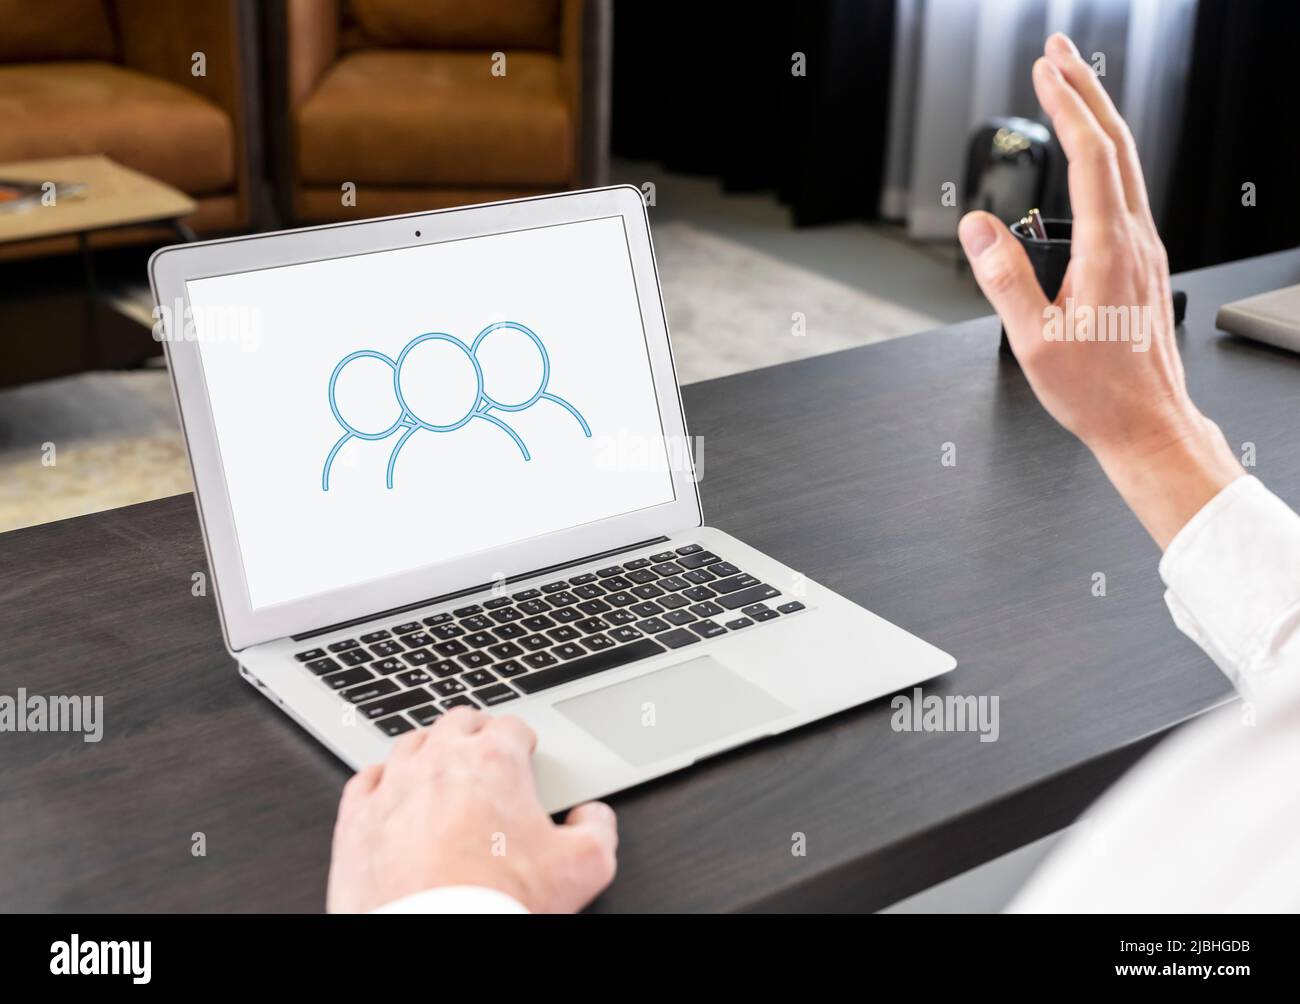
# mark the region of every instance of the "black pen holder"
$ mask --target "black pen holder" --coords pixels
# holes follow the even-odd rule
[[[1025,249],[1037,279],[1048,301],[1054,302],[1063,282],[1070,260],[1072,229],[1072,221],[1067,219],[1042,219],[1047,237],[1046,241],[1031,236],[1028,226],[1020,221],[1008,228]],[[1013,354],[1003,326],[999,351],[1009,355]]]

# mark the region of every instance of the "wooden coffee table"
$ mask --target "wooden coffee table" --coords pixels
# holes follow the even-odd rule
[[[4,337],[0,342],[0,386],[65,375],[89,369],[120,367],[138,363],[161,351],[148,332],[101,300],[89,241],[93,233],[132,226],[161,225],[171,228],[182,241],[193,240],[193,233],[182,221],[197,209],[192,198],[172,187],[101,155],[56,158],[0,164],[0,180],[84,184],[83,194],[59,197],[54,205],[38,205],[12,212],[0,212],[0,247],[66,236],[76,238],[81,272],[76,293],[5,299],[2,304]],[[14,271],[16,261],[0,261],[0,273]]]

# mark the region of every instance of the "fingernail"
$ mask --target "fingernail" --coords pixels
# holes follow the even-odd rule
[[[993,228],[983,216],[973,214],[964,218],[959,225],[959,238],[968,258],[976,258],[996,241],[997,235]]]
[[[1078,56],[1079,53],[1077,48],[1069,37],[1063,33],[1058,32],[1053,34],[1049,40],[1050,43],[1059,54],[1067,56]]]

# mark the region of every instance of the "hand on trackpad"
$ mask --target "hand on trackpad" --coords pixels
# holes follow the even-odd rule
[[[557,703],[553,708],[634,766],[646,765],[712,745],[731,736],[740,736],[792,713],[791,709],[709,656],[704,656]]]

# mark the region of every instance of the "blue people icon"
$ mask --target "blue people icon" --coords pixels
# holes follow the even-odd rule
[[[383,440],[402,430],[389,458],[386,475],[386,488],[393,489],[396,461],[407,441],[419,430],[442,433],[454,432],[477,419],[496,427],[511,438],[526,463],[533,459],[524,441],[510,424],[494,412],[509,414],[525,411],[542,401],[553,403],[572,415],[588,439],[593,434],[585,418],[571,403],[549,390],[550,362],[544,343],[531,329],[509,320],[487,325],[469,346],[451,334],[436,332],[421,334],[409,342],[395,360],[375,350],[358,350],[344,357],[335,368],[329,381],[328,394],[331,411],[345,433],[328,452],[322,471],[322,491],[328,491],[331,467],[340,450],[352,439]],[[337,402],[336,391],[339,376],[348,365],[359,359],[375,359],[391,367],[397,417],[390,426],[378,431],[366,432],[344,419]],[[520,400],[508,399],[502,388],[490,393],[478,352],[486,339],[497,331],[513,331],[526,336],[538,354],[541,376],[535,391]],[[421,365],[429,365],[431,351],[444,360],[434,368],[441,373],[459,367],[464,382],[463,411],[452,401],[423,400],[418,378]],[[451,413],[438,416],[426,409],[450,404]]]

